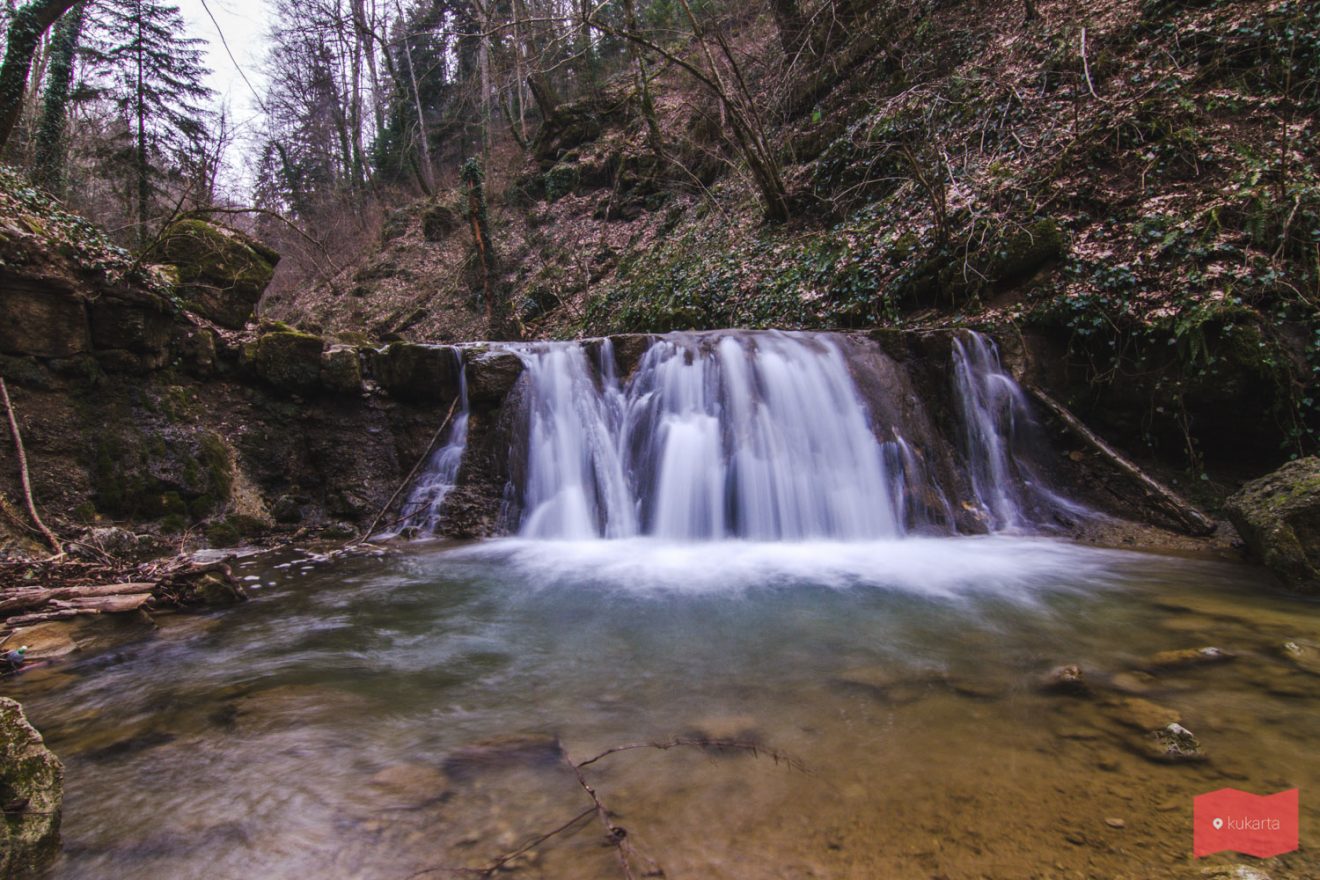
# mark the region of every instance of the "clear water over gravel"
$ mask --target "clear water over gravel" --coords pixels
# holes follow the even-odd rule
[[[1303,851],[1253,865],[1275,879],[1319,876],[1320,706],[1320,606],[1269,594],[1258,570],[1215,561],[1089,549],[1045,539],[984,537],[800,543],[609,541],[416,545],[380,558],[255,557],[242,564],[255,600],[218,616],[161,618],[156,629],[131,624],[61,666],[35,670],[6,685],[68,765],[64,850],[55,878],[387,878],[463,876],[445,869],[482,866],[578,816],[591,803],[566,765],[620,744],[687,738],[734,739],[795,757],[802,769],[749,753],[643,749],[615,753],[583,770],[632,844],[673,878],[1194,877],[1237,863],[1230,855],[1191,860],[1191,797],[1228,785],[1259,793],[1301,787]],[[589,815],[499,875],[574,880],[624,876],[599,824]],[[1132,698],[1175,712],[1201,742],[1207,761],[1164,765],[1144,758]],[[1154,652],[1212,645],[1238,654],[1234,662],[1150,671]],[[1096,693],[1082,698],[1041,693],[1037,677],[1061,663],[1081,664]]]

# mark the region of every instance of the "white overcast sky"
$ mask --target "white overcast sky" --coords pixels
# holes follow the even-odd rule
[[[216,28],[207,14],[207,6],[219,25],[238,65],[259,94],[265,90],[264,68],[267,45],[266,36],[270,28],[270,4],[257,0],[206,0],[204,7],[202,0],[175,0],[188,24],[189,35],[206,41],[205,59],[212,72],[209,85],[217,94],[216,107],[229,107],[232,120],[238,132],[238,141],[227,158],[240,186],[249,182],[247,164],[240,155],[250,146],[249,140],[260,117],[257,101],[226,52]]]

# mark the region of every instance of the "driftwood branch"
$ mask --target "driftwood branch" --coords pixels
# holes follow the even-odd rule
[[[32,492],[25,451],[20,430],[4,379],[0,376],[0,396],[3,400],[16,452],[25,504],[30,517],[58,558],[62,557],[64,552],[59,540],[42,520],[36,508]]]
[[[1193,536],[1209,535],[1215,531],[1216,525],[1212,519],[1197,509],[1175,492],[1146,473],[1089,429],[1069,410],[1039,387],[1031,384],[1023,385],[1029,393],[1077,436],[1118,470],[1134,480],[1145,490],[1147,502],[1178,524],[1184,531]]]

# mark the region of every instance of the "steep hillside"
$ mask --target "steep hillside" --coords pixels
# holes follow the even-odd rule
[[[1197,473],[1272,462],[1315,446],[1315,377],[1320,368],[1320,179],[1317,175],[1316,113],[1320,103],[1320,10],[1304,2],[1108,1],[1084,6],[1048,1],[1029,24],[1016,3],[858,4],[858,17],[824,36],[822,55],[781,64],[769,18],[749,19],[732,38],[781,160],[794,214],[788,223],[768,224],[710,93],[673,62],[652,83],[667,161],[656,157],[631,79],[613,81],[596,99],[561,108],[526,153],[508,145],[491,157],[488,187],[494,239],[515,335],[534,338],[721,327],[937,326],[957,322],[1010,326],[1038,337],[1051,369],[1043,376],[1100,427]],[[335,335],[442,340],[490,335],[463,194],[456,185],[435,199],[401,208],[386,223],[380,251],[327,286],[293,292],[264,305],[267,314]]]

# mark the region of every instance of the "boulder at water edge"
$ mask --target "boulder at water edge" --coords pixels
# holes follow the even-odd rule
[[[46,746],[41,736],[28,722],[19,703],[7,698],[0,698],[0,811],[0,880],[35,877],[58,851],[63,779],[63,765]]]
[[[1247,484],[1227,502],[1228,515],[1253,554],[1276,573],[1291,590],[1311,594],[1320,593],[1320,458],[1313,456],[1292,461],[1270,474]]]

